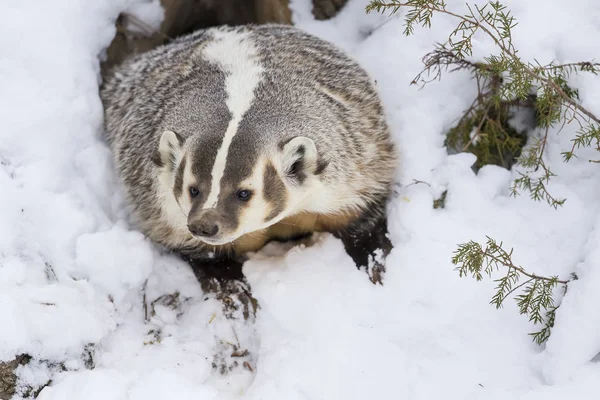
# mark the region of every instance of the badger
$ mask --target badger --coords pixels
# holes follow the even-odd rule
[[[388,238],[386,210],[397,165],[397,155],[374,82],[359,64],[334,45],[292,26],[269,24],[265,25],[223,26],[205,29],[181,37],[151,51],[132,57],[106,74],[99,90],[105,113],[105,134],[127,197],[134,223],[152,241],[191,260],[218,260],[219,265],[246,260],[246,254],[261,249],[268,241],[292,239],[316,232],[328,232],[341,239],[347,252],[359,268],[368,268],[372,280],[379,282],[391,244]]]

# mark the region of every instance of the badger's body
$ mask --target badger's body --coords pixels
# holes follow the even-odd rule
[[[205,257],[207,253],[238,255],[261,248],[267,241],[315,231],[327,231],[343,236],[369,231],[384,217],[397,159],[379,100],[370,78],[357,64],[332,45],[292,27],[276,25],[213,28],[180,38],[167,45],[133,58],[110,72],[101,88],[101,95],[105,108],[105,130],[136,221],[140,229],[154,241],[190,257]]]

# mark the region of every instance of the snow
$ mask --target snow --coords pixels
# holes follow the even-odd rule
[[[22,395],[28,386],[53,381],[39,393],[42,400],[85,399],[357,399],[361,398],[454,399],[595,399],[600,388],[600,366],[593,360],[600,351],[599,291],[600,181],[599,165],[585,161],[598,153],[581,151],[582,158],[563,164],[560,153],[568,149],[576,127],[568,124],[562,133],[550,132],[546,160],[557,175],[549,186],[555,195],[569,199],[560,210],[530,200],[526,194],[512,199],[508,190],[517,173],[488,165],[474,175],[472,154],[446,155],[443,134],[469,105],[476,90],[467,73],[455,72],[420,89],[408,84],[422,68],[421,58],[454,27],[452,19],[436,16],[431,30],[417,28],[415,36],[404,37],[401,16],[364,15],[365,0],[352,0],[332,21],[313,21],[309,0],[292,0],[294,18],[299,27],[336,43],[357,58],[377,82],[395,140],[400,148],[399,188],[390,208],[390,232],[395,248],[388,259],[384,286],[375,286],[353,266],[341,243],[329,235],[319,235],[312,246],[269,246],[245,264],[244,271],[261,306],[255,324],[226,320],[216,299],[205,296],[190,269],[174,256],[163,254],[128,223],[126,210],[102,135],[102,107],[98,96],[99,58],[115,34],[114,20],[125,9],[156,28],[162,19],[158,1],[114,0],[99,2],[56,0],[35,3],[11,1],[1,3],[0,68],[0,222],[0,361],[26,352],[35,360],[18,369]],[[489,305],[495,282],[460,278],[449,260],[458,244],[469,240],[484,241],[486,234],[514,249],[513,261],[533,272],[567,278],[572,271],[579,275],[561,301],[552,335],[545,348],[535,345],[527,334],[535,329],[511,302],[499,311]],[[505,1],[519,22],[514,30],[515,44],[524,58],[561,62],[588,60],[600,53],[600,4],[579,0],[567,7],[558,0]],[[254,355],[254,371],[242,370],[223,377],[212,372],[213,354],[228,343],[238,343]],[[583,105],[600,115],[600,80],[592,75],[573,76],[571,84],[579,89]],[[477,37],[475,55],[493,51],[493,45],[484,37]],[[445,209],[432,209],[432,202],[448,189]],[[463,1],[448,0],[448,8],[463,10]],[[96,368],[85,369],[90,350]]]

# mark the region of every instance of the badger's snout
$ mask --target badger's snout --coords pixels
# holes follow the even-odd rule
[[[188,229],[193,235],[202,238],[215,238],[218,234],[220,230],[220,225],[219,216],[217,212],[213,210],[203,210],[188,218]]]
[[[219,232],[219,227],[217,223],[213,223],[208,221],[199,222],[188,225],[188,228],[192,234],[196,236],[207,237],[213,237]]]

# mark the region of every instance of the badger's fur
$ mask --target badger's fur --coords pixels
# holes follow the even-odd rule
[[[210,28],[175,40],[169,44],[130,59],[109,73],[100,90],[105,109],[105,131],[139,228],[154,241],[190,257],[204,257],[209,253],[236,255],[259,249],[270,239],[283,238],[314,231],[328,231],[342,236],[363,231],[367,234],[384,216],[397,160],[379,99],[371,79],[360,66],[331,44],[289,26],[264,25]],[[344,243],[361,242],[354,237]]]

